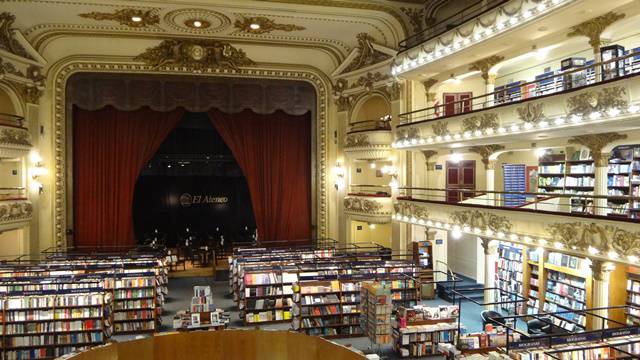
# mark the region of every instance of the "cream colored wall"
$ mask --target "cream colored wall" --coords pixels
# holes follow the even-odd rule
[[[391,114],[391,110],[390,106],[386,100],[380,96],[376,95],[366,100],[359,109],[355,117],[352,122],[368,120],[376,120]]]
[[[350,225],[351,237],[351,244],[366,244],[375,243],[387,247],[391,247],[391,224],[375,224],[375,229],[370,229],[369,224],[365,222],[357,221],[352,220]],[[357,229],[361,226],[361,230]]]
[[[440,104],[444,104],[443,93],[472,92],[473,97],[484,95],[486,92],[486,85],[480,74],[474,75],[459,81],[447,82],[438,82],[431,91],[436,93],[436,96]],[[482,108],[480,106],[474,105],[472,109]],[[458,76],[462,74],[457,73],[453,76]]]
[[[478,279],[478,268],[479,268],[478,257],[479,256],[477,242],[477,237],[472,235],[464,234],[458,239],[453,238],[449,232],[447,240],[447,257],[449,267],[455,272],[474,279]]]
[[[389,161],[375,161],[376,166],[375,170],[371,168],[370,162],[359,161],[351,163],[351,184],[364,185],[380,185],[384,186],[388,185],[392,178],[388,175],[384,174],[380,177],[376,177],[376,172],[384,166],[391,166],[392,163]]]
[[[22,162],[19,160],[8,160],[0,160],[0,187],[18,187],[22,186]]]
[[[0,260],[4,257],[11,257],[24,254],[29,250],[25,246],[25,235],[26,231],[23,229],[15,229],[2,232],[0,232]]]

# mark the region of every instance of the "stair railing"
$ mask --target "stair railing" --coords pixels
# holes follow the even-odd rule
[[[455,303],[456,295],[455,293],[456,287],[456,278],[454,273],[447,263],[443,261],[439,260],[436,260],[436,271],[437,269],[437,265],[441,264],[444,265],[445,269],[446,269],[447,277],[449,277],[450,276],[453,281],[453,285],[452,289],[454,292],[452,292],[453,298],[453,303]],[[445,279],[449,281],[449,278]]]

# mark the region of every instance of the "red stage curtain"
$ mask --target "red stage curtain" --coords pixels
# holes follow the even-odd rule
[[[310,198],[311,176],[310,113],[301,116],[289,115],[281,111],[266,115],[258,114],[248,110],[235,114],[226,114],[216,110],[212,110],[208,113],[213,124],[231,150],[246,178],[251,195],[254,214],[256,220],[260,242],[266,245],[273,241],[289,240],[290,243],[310,240],[311,231]]]
[[[140,171],[153,156],[167,136],[182,118],[185,110],[179,109],[168,112],[158,112],[146,107],[133,111],[121,111],[109,106],[100,110],[90,111],[74,108],[73,112],[74,214],[74,245],[80,247],[135,246],[132,216],[132,208],[134,189]]]

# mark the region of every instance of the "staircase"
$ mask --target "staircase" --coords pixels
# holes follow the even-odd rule
[[[484,285],[478,283],[474,280],[465,276],[456,273],[455,276],[462,280],[455,283],[455,290],[473,289],[477,289],[479,290],[469,291],[462,292],[465,296],[474,300],[480,303],[484,302],[484,294],[482,289]],[[455,294],[453,295],[454,283],[446,283],[438,286],[437,292],[439,297],[449,302],[453,302]],[[463,298],[462,301],[469,301]]]

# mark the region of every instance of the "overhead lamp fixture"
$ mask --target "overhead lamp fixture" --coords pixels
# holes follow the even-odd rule
[[[261,26],[260,25],[256,23],[252,23],[251,25],[250,23],[250,28],[253,30],[257,30],[261,28]]]
[[[140,22],[142,21],[142,17],[138,16],[132,16],[131,19],[132,21],[138,23],[136,22]]]
[[[376,228],[376,224],[372,223],[369,224],[369,229],[370,229],[372,230]]]
[[[452,153],[450,160],[455,163],[458,163],[463,160],[461,159],[463,158],[462,154],[458,153]]]
[[[197,20],[193,21],[193,23],[194,27],[199,28],[202,26],[202,22],[201,22]]]

